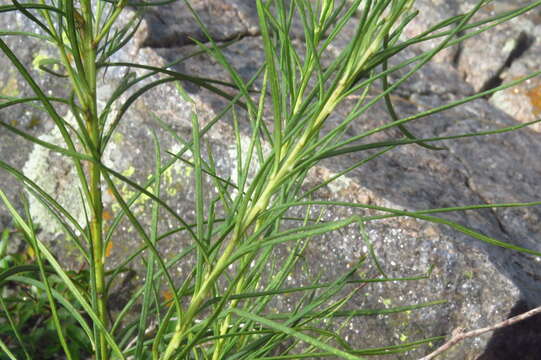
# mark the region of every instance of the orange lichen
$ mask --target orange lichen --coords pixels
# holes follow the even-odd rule
[[[541,114],[541,85],[539,85],[531,89],[526,93],[529,98],[534,110],[534,115],[538,115]]]
[[[173,292],[172,294],[171,290],[167,289],[167,290],[162,291],[162,295],[164,299],[164,300],[167,304],[167,306],[171,306],[172,304],[173,296]]]
[[[110,240],[107,244],[105,251],[105,256],[108,257],[110,256],[113,248],[113,241]]]
[[[103,220],[108,221],[109,221],[113,218],[112,214],[108,210],[104,210],[102,214],[102,216]]]

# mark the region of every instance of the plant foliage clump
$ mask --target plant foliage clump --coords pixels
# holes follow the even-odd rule
[[[81,359],[89,353],[96,359],[285,359],[332,356],[347,359],[404,352],[442,338],[426,338],[399,345],[365,349],[354,349],[340,334],[340,323],[357,316],[402,312],[434,305],[438,302],[374,311],[347,308],[350,299],[368,282],[407,281],[423,278],[388,279],[383,271],[375,276],[360,276],[358,270],[370,258],[381,269],[373,252],[357,260],[350,270],[327,283],[315,276],[312,283],[293,288],[287,286],[312,238],[351,226],[368,242],[365,224],[378,219],[404,216],[441,224],[493,245],[538,255],[535,251],[508,244],[448,220],[430,214],[435,212],[473,210],[487,205],[413,212],[364,204],[314,200],[317,190],[398,146],[419,146],[436,151],[446,151],[439,141],[515,130],[528,124],[473,134],[422,139],[408,130],[408,123],[514,85],[525,78],[404,119],[396,116],[390,94],[442,50],[541,5],[541,1],[473,23],[471,18],[491,1],[480,0],[469,12],[450,18],[407,40],[402,32],[418,14],[413,0],[256,0],[264,62],[253,78],[245,81],[224,55],[223,45],[215,42],[194,10],[187,4],[208,40],[199,44],[200,51],[209,55],[229,73],[229,83],[144,64],[113,63],[110,57],[122,48],[136,32],[139,12],[158,3],[132,2],[136,16],[121,27],[118,22],[128,4],[126,0],[45,0],[21,3],[15,0],[0,6],[1,16],[17,13],[36,26],[37,32],[0,32],[0,49],[34,93],[31,97],[2,96],[1,110],[22,104],[40,109],[52,120],[63,140],[61,146],[41,139],[7,122],[0,123],[6,130],[73,162],[79,184],[73,188],[84,204],[85,220],[78,219],[34,181],[2,159],[0,167],[18,180],[28,194],[43,205],[80,252],[86,269],[76,273],[63,267],[34,222],[25,196],[16,204],[0,188],[0,198],[12,217],[13,229],[4,230],[0,250],[16,235],[24,239],[33,256],[19,259],[0,251],[0,301],[6,320],[0,323],[0,346],[6,359],[53,357],[35,346],[54,333],[57,341],[44,346],[52,352],[63,352],[68,359]],[[164,161],[162,145],[155,135],[155,170],[146,183],[138,183],[105,164],[103,156],[129,107],[147,91],[166,82],[193,82],[223,97],[229,104],[203,127],[193,104],[191,137],[185,140],[157,118],[165,131],[180,144],[172,160]],[[55,58],[40,59],[37,65],[50,76],[66,78],[70,85],[69,97],[48,94],[4,40],[5,36],[33,37],[48,42],[58,50]],[[195,195],[193,221],[176,212],[163,194],[163,179],[167,169],[180,161],[191,168]],[[219,173],[207,133],[230,113],[236,138],[236,172],[227,178]],[[118,313],[111,312],[109,283],[137,260],[145,263],[145,279]],[[107,250],[122,221],[128,221],[140,239],[140,247],[125,255],[125,262],[107,271]],[[361,161],[313,187],[307,187],[307,176],[321,161],[354,153]],[[348,127],[380,101],[385,101],[391,121],[350,137]],[[148,70],[140,77],[129,71],[102,107],[98,102],[99,82],[111,67]],[[168,260],[158,250],[158,242],[180,232],[187,235],[192,244]],[[440,43],[433,49],[389,68],[388,60],[410,46],[435,39]],[[381,216],[356,215],[330,220],[318,214],[333,206],[378,210]],[[331,114],[354,94],[356,101],[348,115],[329,131],[323,130]],[[119,209],[109,227],[104,224],[104,193],[107,188]],[[330,49],[345,28],[354,26],[353,36],[337,56]],[[183,279],[173,278],[170,270],[190,257],[197,261]],[[292,293],[296,303],[287,313],[271,311],[274,302]],[[398,129],[403,137],[383,142],[370,142],[370,136],[394,128]],[[165,212],[176,220],[176,228],[162,234],[158,225]],[[150,214],[137,214],[132,207],[141,196],[149,198]],[[299,44],[293,37],[294,18],[301,22],[305,39]],[[249,133],[244,139],[238,121],[240,111],[247,120]],[[194,103],[179,84],[179,101]],[[69,108],[73,122],[60,114],[59,104]],[[392,85],[387,79],[390,74],[407,69]],[[291,249],[284,259],[275,255],[283,245]],[[377,96],[367,96],[377,84],[384,84]],[[121,192],[119,182],[134,191],[128,197]],[[492,206],[521,206],[525,204],[496,204]],[[166,286],[166,298],[159,292]]]

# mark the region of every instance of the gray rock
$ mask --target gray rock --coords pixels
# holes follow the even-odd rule
[[[529,122],[538,119],[541,112],[541,77],[537,76],[517,85],[494,94],[490,99],[490,103],[499,108],[521,122]],[[539,70],[539,56],[541,56],[541,44],[535,42],[522,56],[514,61],[510,67],[501,74],[501,79],[503,84],[507,83],[528,75]],[[541,35],[541,26],[537,25],[534,30],[535,39],[539,39]],[[541,126],[535,123],[531,128],[537,131],[541,131]]]
[[[466,81],[472,85],[475,91],[486,90],[496,86],[501,82],[500,75],[535,42],[537,35],[534,27],[541,22],[541,13],[538,9],[534,9],[520,17],[507,22],[465,41],[458,45],[448,48],[436,55],[434,61],[455,64]],[[417,0],[414,5],[420,14],[406,27],[405,32],[406,37],[417,35],[451,16],[462,14],[472,9],[479,2],[475,0],[464,1],[460,0],[445,1],[437,0]],[[470,21],[471,23],[492,17],[498,14],[530,4],[530,1],[520,0],[495,0],[484,6],[480,10]],[[418,44],[414,46],[424,51],[433,50],[444,38],[440,38]],[[446,27],[447,31],[453,27]],[[429,12],[431,16],[426,16]]]
[[[460,70],[467,82],[473,85],[475,91],[482,91],[490,89],[498,85],[500,75],[512,62],[515,58],[520,57],[523,52],[531,45],[534,39],[530,35],[533,29],[533,24],[525,19],[514,19],[496,27],[497,32],[488,31],[467,40],[463,44],[463,49],[458,62]]]
[[[466,80],[473,86],[476,91],[487,90],[497,86],[501,82],[500,75],[536,41],[535,26],[540,23],[539,9],[534,9],[520,17],[511,20],[486,31],[479,35],[465,41],[461,46],[461,50],[457,60],[458,68]],[[512,1],[495,1],[483,7],[474,17],[471,22],[489,18],[502,13],[530,4],[532,2],[521,0]],[[461,3],[459,11],[469,11],[478,1],[470,0]]]
[[[414,7],[419,13],[404,30],[404,38],[410,38],[418,35],[428,30],[439,23],[448,18],[459,13],[459,4],[455,1],[429,0],[418,0],[414,2]],[[453,62],[459,50],[459,46],[455,46],[443,50],[435,56],[434,60],[440,62],[444,62],[448,63]],[[437,47],[444,38],[440,38],[420,43],[415,46],[424,51],[430,51]]]
[[[191,2],[193,10],[197,12],[201,21],[207,28],[212,38],[216,41],[220,42],[232,40],[239,37],[254,35],[258,33],[258,26],[257,13],[254,1],[244,0],[197,0]],[[194,40],[201,42],[207,42],[208,38],[200,28],[190,9],[184,1],[176,1],[162,7],[151,7],[144,14],[145,21],[148,28],[148,35],[142,45],[156,48],[163,47],[183,46],[189,44],[194,44]],[[231,22],[231,18],[236,20]]]
[[[17,57],[41,88],[46,90],[47,95],[53,94],[60,97],[69,95],[69,85],[66,80],[49,76],[38,68],[40,59],[49,58],[55,55],[54,50],[44,42],[31,37],[9,36],[2,36],[2,40],[11,48]],[[16,105],[0,111],[0,121],[11,125],[34,136],[50,131],[54,125],[45,112],[37,107],[25,105]],[[0,127],[0,154],[2,160],[17,169],[22,169],[32,148],[31,144],[19,137],[14,136],[5,127]],[[8,58],[2,53],[0,59],[0,95],[8,97],[35,97],[34,93],[30,87],[18,73]],[[38,27],[28,22],[22,14],[9,13],[0,15],[0,29],[8,31],[17,31],[23,28],[27,31],[38,32]],[[11,174],[3,170],[0,173],[0,184],[10,199],[15,201],[23,189]],[[5,221],[0,222],[7,226],[11,222],[3,205],[0,209],[0,217]],[[67,108],[57,103],[53,103],[59,113],[64,114]]]

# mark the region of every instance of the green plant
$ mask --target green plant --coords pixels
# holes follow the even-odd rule
[[[28,251],[24,253],[8,254],[5,251],[9,242],[13,240],[18,231],[7,228],[3,230],[0,246],[0,262],[3,276],[0,282],[2,286],[2,293],[0,297],[0,303],[2,310],[6,315],[6,321],[0,324],[0,339],[6,340],[6,345],[17,358],[29,358],[31,353],[33,358],[46,359],[55,359],[62,350],[61,344],[56,336],[55,326],[46,292],[35,265],[31,264],[33,260],[33,251]],[[67,345],[78,360],[91,353],[91,343],[72,314],[64,309],[59,309],[58,318],[61,322],[66,332]],[[68,302],[73,300],[63,283],[53,273],[50,268],[46,270],[50,275],[51,285],[57,294]],[[70,276],[75,282],[83,284],[88,281],[84,273],[76,273],[70,272]],[[31,274],[22,276],[16,274],[25,270]],[[5,353],[0,355],[0,359],[9,359],[8,355]],[[5,281],[9,277],[10,282]]]
[[[300,288],[289,288],[284,284],[299,264],[311,238],[352,225],[366,238],[365,223],[387,217],[406,216],[442,224],[492,244],[537,255],[541,254],[494,239],[430,213],[476,209],[495,206],[518,206],[538,204],[497,204],[411,212],[360,204],[313,200],[312,196],[320,188],[394,147],[412,144],[440,151],[433,143],[443,140],[511,131],[530,124],[444,138],[418,139],[406,129],[407,123],[514,85],[526,78],[401,120],[395,116],[389,94],[443,49],[540,5],[541,1],[470,25],[473,14],[491,1],[481,0],[470,12],[449,19],[407,41],[399,40],[403,29],[416,15],[413,0],[335,1],[256,1],[266,61],[254,78],[246,82],[229,63],[194,11],[194,15],[210,42],[198,45],[229,72],[231,83],[191,76],[166,69],[134,64],[109,63],[109,58],[130,39],[135,20],[119,30],[114,25],[128,2],[58,0],[0,6],[0,12],[18,12],[40,27],[42,34],[20,32],[15,35],[37,37],[48,41],[58,49],[58,58],[40,61],[39,66],[52,76],[67,76],[73,93],[67,98],[50,97],[43,91],[11,49],[0,38],[0,47],[37,96],[30,98],[6,98],[0,109],[25,102],[41,108],[54,122],[63,139],[63,147],[43,141],[5,122],[0,125],[40,146],[71,159],[78,174],[80,195],[85,205],[86,221],[81,222],[22,172],[1,161],[0,167],[14,176],[60,223],[68,240],[76,244],[89,268],[88,277],[75,278],[65,270],[37,231],[25,200],[19,209],[0,189],[0,197],[35,254],[35,266],[16,265],[0,273],[0,282],[31,283],[41,289],[42,306],[47,306],[62,350],[69,359],[78,358],[80,347],[74,347],[63,323],[66,318],[78,326],[78,344],[90,343],[96,359],[167,359],[188,358],[216,359],[290,358],[336,356],[348,359],[406,351],[439,338],[423,339],[398,346],[369,349],[353,349],[324,321],[367,314],[361,310],[343,310],[349,299],[367,282],[415,280],[426,277],[397,279],[355,276],[366,260],[362,257],[348,273],[326,284],[314,276],[313,283]],[[165,124],[161,125],[182,147],[173,160],[162,164],[161,144],[155,136],[155,171],[146,184],[138,184],[103,163],[102,157],[126,109],[149,87],[177,80],[192,81],[226,98],[230,103],[222,113],[202,128],[194,105],[191,140],[182,139]],[[163,175],[174,162],[183,162],[192,168],[195,187],[195,220],[193,224],[177,214],[161,195]],[[226,179],[217,171],[211,147],[206,147],[205,135],[228,111],[232,113],[236,131],[237,173]],[[127,269],[136,258],[144,259],[147,281],[138,288],[119,314],[111,320],[108,305],[108,279]],[[141,67],[163,76],[140,90],[133,87],[150,76],[126,76],[102,110],[97,103],[97,83],[102,73],[110,66]],[[106,244],[112,239],[122,219],[128,219],[143,244],[120,266],[106,273]],[[350,153],[369,154],[356,164],[314,188],[304,189],[309,170],[322,160]],[[383,98],[394,121],[347,139],[345,135],[349,124]],[[166,262],[157,249],[158,241],[181,230],[191,237],[194,245],[181,251],[174,259]],[[316,210],[332,205],[381,210],[383,215],[369,217],[355,216],[327,222]],[[358,12],[361,17],[349,45],[324,68],[322,62],[334,40]],[[436,38],[442,40],[435,49],[388,69],[387,60],[410,45]],[[351,113],[329,132],[321,131],[330,114],[352,93],[359,97]],[[121,209],[108,229],[103,226],[103,187],[107,185]],[[391,141],[354,145],[356,141],[395,126],[405,137]],[[151,225],[147,229],[131,207],[141,195],[151,199]],[[269,309],[273,300],[291,293],[300,294],[291,312],[274,314]],[[168,270],[191,255],[197,260],[190,274],[182,279],[173,279]],[[293,16],[299,16],[305,31],[305,41],[299,49],[290,36]],[[236,112],[245,110],[251,133],[247,146],[242,144]],[[172,232],[160,233],[158,226],[161,211],[173,216],[179,224]],[[415,64],[399,81],[389,85],[387,75],[411,64]],[[59,114],[53,103],[68,105],[74,119],[73,123]],[[403,312],[435,304],[431,303],[382,310],[378,313]],[[127,199],[119,189],[118,180],[130,186],[137,193]],[[111,110],[122,94],[133,94],[117,113]],[[382,80],[384,91],[374,98],[367,97],[370,89]],[[171,300],[162,301],[158,293],[161,283],[168,287]],[[292,251],[282,260],[275,252],[286,244]],[[0,344],[8,359],[16,357],[3,340]],[[22,337],[15,323],[9,322],[16,342]],[[140,315],[134,322],[127,315],[140,305]],[[181,98],[189,104],[193,100],[178,86]],[[271,122],[264,120],[266,106],[270,106]],[[259,92],[253,85],[255,80],[262,84]],[[20,310],[4,307],[5,314]],[[209,182],[217,191],[209,191]]]

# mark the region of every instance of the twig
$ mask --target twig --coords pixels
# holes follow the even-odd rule
[[[451,339],[433,352],[418,360],[431,360],[463,340],[467,338],[480,336],[485,333],[509,326],[541,313],[541,306],[516,316],[510,318],[491,326],[470,331],[471,332],[464,332],[464,328],[458,328],[453,330]]]
[[[145,331],[144,335],[147,336],[154,332],[154,331],[156,328],[156,322],[154,321],[152,321],[149,325]],[[136,335],[128,344],[125,348],[125,351],[127,351],[134,346],[138,339],[138,338]],[[133,356],[131,356],[126,359],[130,360],[134,360]]]

